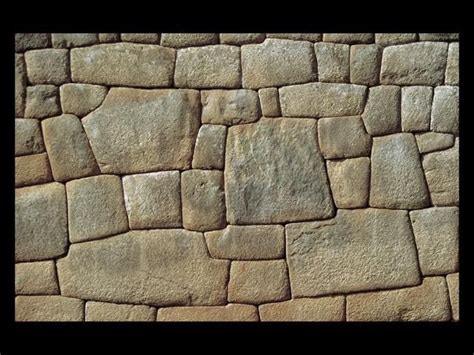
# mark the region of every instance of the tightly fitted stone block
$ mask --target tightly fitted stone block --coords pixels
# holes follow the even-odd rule
[[[230,279],[228,287],[228,300],[231,302],[240,302],[245,303],[258,304],[275,301],[282,301],[290,298],[290,289],[286,261],[284,260],[273,260],[269,261],[233,261],[230,270]]]
[[[228,225],[225,230],[206,232],[205,236],[210,255],[214,258],[226,259],[247,260],[276,259],[284,257],[284,227],[279,225],[241,226]]]
[[[200,127],[199,131],[194,149],[192,165],[192,169],[216,169],[223,170],[224,166],[224,156],[227,128],[221,125],[212,125],[204,124]]]
[[[448,50],[447,64],[446,68],[445,77],[445,85],[459,85],[459,43],[455,42],[450,44]]]
[[[260,44],[241,46],[242,58],[242,85],[244,88],[257,89],[265,87],[278,86],[294,84],[317,80],[317,70],[316,59],[313,47],[311,43],[288,40],[272,39],[268,39]]]
[[[412,42],[415,42],[417,39],[417,34],[415,33],[376,33],[375,36],[375,43],[376,43],[382,46],[389,46],[393,45],[404,44]]]
[[[119,42],[120,40],[120,34],[118,33],[99,33],[98,36],[99,42],[102,43],[108,43]]]
[[[67,250],[67,226],[66,197],[64,185],[56,183],[20,188],[15,190],[15,262],[41,260],[53,258],[63,255]]]
[[[194,90],[150,90],[119,88],[112,88],[100,108],[83,118],[82,123],[102,173],[127,174],[163,170],[178,170],[187,169],[191,166],[192,152],[200,124],[200,115],[199,92]]]
[[[401,125],[403,132],[429,131],[430,127],[430,122],[433,93],[433,88],[426,86],[409,86],[401,88]]]
[[[220,33],[219,37],[221,44],[238,45],[248,44],[253,43],[262,43],[265,39],[265,33]]]
[[[281,112],[280,108],[278,90],[277,88],[263,88],[258,91],[262,115],[268,117],[277,117],[281,116]]]
[[[176,56],[176,52],[174,49],[162,47],[155,45],[150,45],[126,43],[118,43],[114,44],[104,44],[83,48],[76,48],[71,50],[71,73],[72,81],[106,85],[150,87],[167,87],[172,85],[173,81],[174,63]]]
[[[266,36],[268,38],[275,38],[292,40],[301,41],[310,41],[314,42],[321,41],[322,39],[322,34],[320,33],[267,33]]]
[[[431,132],[425,132],[427,133],[418,134],[415,136],[418,147],[421,154],[427,153],[435,151],[442,150],[449,148],[453,146],[455,141],[455,137],[450,134]]]
[[[40,126],[39,121],[34,119],[15,119],[15,156],[32,154],[41,153],[45,151],[45,149]]]
[[[315,51],[317,60],[318,72],[318,80],[321,82],[331,82],[335,83],[338,82],[345,83],[349,82],[350,74],[350,46],[345,44],[339,44],[322,42],[315,44]]]
[[[43,118],[55,116],[61,113],[61,107],[60,109],[58,88],[53,85],[38,85],[34,86],[30,86],[26,88],[26,99],[25,118]]]
[[[47,153],[41,153],[39,154],[28,155],[17,157],[15,157],[15,187],[45,183],[53,180],[53,176],[51,172],[50,165]]]
[[[347,44],[370,43],[374,42],[374,34],[370,33],[323,33],[323,41],[328,42],[343,43]]]
[[[370,45],[355,45],[351,46],[350,55],[350,82],[352,83],[372,86],[378,84],[379,80],[381,58],[382,56],[382,47],[376,44],[372,44]]]
[[[15,54],[15,117],[23,117],[24,115],[26,103],[27,74],[26,65],[24,59],[24,55],[19,54]]]
[[[410,216],[412,223],[418,251],[421,272],[425,275],[436,275],[445,274],[458,271],[458,256],[459,252],[458,235],[459,213],[457,207],[433,207],[433,208],[411,211]]]
[[[15,321],[51,322],[64,321],[84,321],[84,302],[83,300],[59,296],[17,296],[15,299]]]
[[[116,303],[129,303],[156,306],[199,305],[226,305],[226,285],[228,278],[229,261],[211,259],[208,255],[202,233],[173,229],[164,229],[151,231],[132,231],[125,234],[106,239],[71,245],[67,256],[57,262],[59,281],[63,295]]]
[[[209,46],[179,49],[177,55],[175,72],[174,77],[174,84],[176,87],[197,88],[239,88],[241,84],[240,53],[239,47],[224,45],[212,45]]]
[[[154,44],[159,44],[160,42],[160,34],[156,33],[122,33],[120,36],[122,41],[125,42],[145,43]]]
[[[108,92],[107,88],[103,86],[86,84],[65,84],[60,87],[60,95],[61,105],[63,113],[73,114],[79,117],[83,117],[98,107],[104,100]]]
[[[44,48],[51,46],[51,38],[50,34],[46,33],[15,33],[15,52],[23,52],[27,50],[35,49]]]
[[[419,33],[419,37],[420,41],[455,41],[459,40],[459,33]]]
[[[178,227],[182,226],[181,209],[180,184],[180,173],[175,171],[142,174],[123,176],[123,185],[126,209],[128,214],[130,228],[135,229],[144,229],[163,228]]]
[[[459,321],[459,273],[454,273],[456,274],[451,274],[446,276],[447,286],[448,284],[449,293],[451,304],[452,317],[454,321]]]
[[[272,118],[262,119],[256,123],[230,127],[228,131],[225,165],[225,187],[227,210],[227,219],[230,224],[264,224],[281,223],[301,220],[329,218],[333,215],[334,209],[323,159],[317,143],[316,121],[307,119]]]
[[[212,321],[259,321],[258,313],[256,307],[252,305],[234,304],[229,304],[225,306],[178,307],[161,308],[158,310],[157,321],[203,321],[207,322]]]
[[[444,277],[432,277],[425,278],[420,286],[394,290],[352,295],[348,295],[346,299],[347,305],[347,321],[446,321],[450,320],[450,308],[448,292]]]
[[[156,317],[156,310],[155,308],[143,305],[135,305],[119,304],[99,302],[90,301],[85,304],[85,321],[110,321],[114,322],[135,321],[155,321]]]
[[[222,171],[190,170],[182,173],[181,178],[181,194],[183,213],[183,225],[185,229],[191,230],[204,231],[223,228],[226,224],[226,212],[223,175]]]
[[[68,208],[69,236],[71,242],[80,242],[95,239],[120,233],[128,230],[128,223],[120,177],[109,175],[102,175],[70,181],[66,185],[67,190]]]
[[[52,33],[52,43],[54,48],[69,48],[74,47],[89,46],[95,44],[99,42],[97,33]]]
[[[19,263],[15,264],[15,294],[18,295],[26,294],[33,295],[50,295],[59,294],[59,287],[57,283],[55,266],[54,261],[45,261],[43,262]]]
[[[219,37],[217,33],[163,33],[161,36],[161,45],[165,46],[178,48],[187,47],[199,46],[210,45],[219,43]]]
[[[39,84],[49,84],[60,85],[69,81],[69,51],[66,49],[43,49],[39,50],[35,50],[26,52],[25,57],[29,82],[34,85]]]
[[[382,85],[375,87],[370,87],[367,102],[362,115],[363,120],[368,133],[373,136],[376,135],[384,135],[399,132],[401,124],[401,91],[399,86]]]
[[[457,135],[459,134],[459,86],[439,86],[434,89],[433,104],[431,115],[431,129],[436,132],[451,133]]]
[[[348,293],[366,290],[393,288],[419,284],[420,280],[415,243],[407,212],[376,209],[350,210],[339,209],[335,218],[327,221],[295,223],[286,225],[287,256],[293,297],[310,297],[338,293]]]
[[[261,321],[281,321],[285,322],[292,321],[324,321],[345,321],[345,304],[344,297],[340,296],[335,296],[333,297],[324,297],[312,299],[310,298],[301,298],[283,302],[265,304],[259,306],[259,313]]]

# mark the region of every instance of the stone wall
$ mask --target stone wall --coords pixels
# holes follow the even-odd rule
[[[205,34],[136,33],[120,34],[17,34],[15,40],[15,140],[16,232],[15,256],[16,320],[21,321],[55,320],[94,321],[167,321],[188,320],[287,321],[458,320],[458,123],[458,34],[289,33]]]

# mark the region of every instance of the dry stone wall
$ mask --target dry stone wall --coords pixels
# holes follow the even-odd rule
[[[70,34],[23,33],[15,35],[15,185],[16,189],[15,256],[16,321],[443,321],[458,320],[459,89],[458,34],[371,33],[176,33]]]

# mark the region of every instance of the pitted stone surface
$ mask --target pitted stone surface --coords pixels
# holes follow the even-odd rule
[[[51,46],[51,35],[47,33],[15,33],[15,52],[22,52],[28,50],[34,49],[45,48]]]
[[[15,187],[45,183],[53,180],[53,176],[51,172],[50,163],[48,159],[48,155],[44,152],[39,154],[28,155],[17,157],[15,157]]]
[[[350,44],[367,43],[372,43],[374,40],[374,34],[368,33],[323,33],[323,40],[326,42],[330,42]]]
[[[431,113],[433,94],[433,88],[428,86],[408,86],[401,89],[401,127],[404,132],[428,131],[430,127]]]
[[[346,44],[339,44],[323,42],[315,43],[315,51],[317,60],[318,72],[318,78],[320,82],[334,82],[332,83],[340,82],[345,83],[349,82],[350,74],[350,46]]]
[[[61,113],[58,88],[53,85],[36,85],[26,87],[26,99],[25,118],[38,118],[40,119],[55,116]]]
[[[434,91],[432,112],[431,113],[431,129],[436,132],[453,133],[451,134],[459,135],[459,86],[437,86]]]
[[[159,44],[160,40],[160,35],[157,33],[122,33],[120,36],[122,41],[125,42],[143,43],[148,44]]]
[[[450,44],[448,50],[447,64],[445,76],[445,85],[459,85],[459,43],[455,42]]]
[[[20,263],[15,264],[15,293],[18,295],[22,294],[33,295],[50,295],[59,294],[59,288],[57,283],[55,266],[54,261],[42,261],[44,262]]]
[[[64,113],[74,114],[79,117],[83,117],[98,107],[104,100],[108,92],[107,88],[103,86],[86,84],[65,84],[60,87],[60,97],[62,109]]]
[[[420,41],[448,41],[459,40],[459,34],[457,33],[419,33],[419,37]]]
[[[161,37],[161,45],[170,47],[174,47],[178,48],[185,47],[200,46],[218,44],[219,42],[219,37],[217,33],[163,33]]]
[[[91,45],[98,43],[98,35],[94,33],[52,33],[52,41],[53,47],[58,48],[67,48],[84,46]]]
[[[225,126],[220,125],[202,124],[199,131],[194,149],[192,164],[192,169],[224,169],[224,155],[227,131]]]
[[[306,298],[293,299],[289,301],[274,303],[270,303],[259,306],[260,319],[263,321],[313,321],[343,321],[345,317],[345,304],[344,297],[338,296],[333,297]]]
[[[73,298],[58,296],[17,296],[15,299],[15,320],[20,322],[27,321],[41,322],[74,321],[84,321],[84,301]]]
[[[224,44],[235,45],[241,45],[253,43],[262,43],[265,39],[265,33],[220,33],[219,38],[220,36],[220,43]]]
[[[373,136],[390,134],[399,132],[401,124],[401,109],[400,105],[401,97],[401,92],[400,87],[391,85],[380,85],[382,86],[371,87],[369,90],[367,102],[362,115],[363,120],[368,133]]]
[[[268,38],[274,38],[283,39],[303,41],[317,42],[322,40],[322,34],[320,33],[267,33],[266,36]]]
[[[156,310],[155,308],[143,305],[135,305],[119,304],[99,302],[90,301],[85,304],[85,321],[112,321],[116,322],[131,321],[155,321],[156,317]]]
[[[45,149],[39,121],[34,119],[15,119],[15,156],[32,154],[41,153],[45,151]]]
[[[380,65],[382,54],[382,47],[376,44],[367,45],[361,44],[359,45],[352,45],[350,52],[350,82],[356,84],[367,85],[372,86],[378,84],[379,81]]]
[[[39,50],[27,51],[25,54],[25,58],[29,82],[34,85],[39,84],[49,84],[60,85],[69,81],[69,51],[66,49],[43,49]]]
[[[258,321],[259,319],[256,306],[240,304],[229,304],[225,306],[175,307],[167,307],[158,309],[157,320],[160,321],[169,321],[173,322],[178,321],[202,321],[206,322],[213,321]]]
[[[281,116],[281,112],[280,108],[279,99],[278,88],[263,88],[258,91],[262,115],[266,117],[277,117]]]
[[[120,34],[118,33],[100,33],[98,34],[99,42],[102,43],[108,43],[119,42],[120,40]]]

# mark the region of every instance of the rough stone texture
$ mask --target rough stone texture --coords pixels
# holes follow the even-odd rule
[[[94,84],[148,87],[167,87],[172,85],[173,79],[174,64],[176,53],[176,50],[155,45],[150,45],[126,43],[118,43],[114,44],[104,44],[83,48],[76,48],[71,50],[71,73],[72,81]]]
[[[431,115],[431,129],[436,132],[452,133],[459,136],[459,86],[439,86],[434,89],[433,104]]]
[[[176,87],[200,88],[239,88],[241,84],[240,51],[239,47],[224,45],[210,45],[212,46],[178,49],[174,79],[174,83]]]
[[[219,43],[219,35],[216,33],[163,33],[161,36],[161,45],[165,46],[178,48],[196,46],[201,46],[217,44]]]
[[[446,63],[448,43],[423,42],[421,43],[413,43],[387,47],[383,50],[380,79],[382,84],[411,85],[439,85],[443,83]]]
[[[26,98],[27,76],[26,65],[24,60],[24,56],[20,54],[15,54],[15,117],[23,117],[25,109],[26,103]]]
[[[118,33],[99,33],[98,36],[99,42],[104,43],[108,43],[119,42],[120,40],[120,34]]]
[[[40,118],[51,117],[60,114],[61,110],[59,100],[58,87],[51,85],[38,85],[34,86],[30,86],[26,88],[26,99],[25,118]]]
[[[345,83],[349,82],[350,74],[350,46],[345,44],[339,44],[322,42],[315,44],[315,51],[317,60],[318,72],[318,78],[320,82],[331,82],[335,83],[340,82]]]
[[[327,167],[330,184],[335,204],[337,208],[355,208],[366,207],[368,204],[370,181],[370,159],[362,156],[361,158],[347,159],[339,161],[327,161]]]
[[[27,50],[35,49],[44,48],[51,46],[51,38],[50,34],[46,33],[15,33],[15,52],[23,52]]]
[[[375,87],[370,87],[367,102],[362,117],[368,133],[373,136],[376,135],[384,135],[399,132],[401,128],[401,92],[400,87],[389,85],[383,85]]]
[[[459,321],[459,273],[454,273],[456,274],[451,274],[446,276],[446,279],[449,291],[451,306],[452,313],[452,317],[454,321]]]
[[[458,237],[459,212],[457,207],[434,207],[410,212],[410,216],[417,245],[421,272],[425,275],[437,275],[450,273],[458,271],[458,254],[459,250]]]
[[[224,170],[224,156],[227,128],[221,125],[212,125],[204,124],[200,127],[199,131],[194,149],[192,164],[192,169],[217,169]]]
[[[242,123],[249,123],[257,120],[261,117],[258,95],[256,91],[241,89],[239,90],[207,90],[201,91],[202,114],[201,119],[202,123],[230,125]]]
[[[28,155],[17,157],[15,157],[15,187],[45,183],[53,180],[53,177],[51,171],[47,153],[41,153],[40,154]]]
[[[371,179],[370,206],[374,207],[396,209],[413,209],[427,207],[430,203],[429,194],[425,180],[418,150],[414,136],[408,133],[402,133],[381,137],[377,137],[373,139],[371,159]]]
[[[220,33],[219,37],[220,39],[220,43],[222,44],[237,45],[241,45],[253,43],[262,43],[265,39],[265,33]]]
[[[320,33],[267,33],[266,36],[268,38],[275,38],[292,40],[317,42],[322,40],[322,34]]]
[[[119,177],[110,175],[101,175],[70,181],[66,184],[68,205],[69,237],[71,242],[78,242],[95,239],[120,233],[128,230],[128,224],[121,181]]]
[[[143,305],[136,305],[118,304],[88,301],[85,306],[85,321],[112,321],[116,322],[133,321],[155,321],[156,317],[156,310],[155,308]]]
[[[228,298],[229,302],[237,302],[258,304],[275,301],[282,301],[290,298],[290,287],[288,277],[287,266],[285,260],[273,260],[269,261],[233,261],[230,270],[230,279],[228,287]]]
[[[41,153],[45,151],[40,125],[38,120],[30,119],[15,119],[15,156],[25,155],[32,154]]]
[[[60,85],[69,81],[69,51],[66,49],[43,49],[39,50],[27,51],[25,54],[25,58],[29,82],[34,85],[39,84],[49,84]]]
[[[455,205],[459,205],[459,139],[456,137],[454,146],[451,148],[443,151],[430,153],[423,156],[422,162],[433,205],[438,206]]]
[[[445,75],[445,85],[459,85],[459,42],[449,44],[448,52],[447,63]]]
[[[100,108],[85,117],[82,121],[93,151],[102,173],[126,174],[162,170],[188,169],[191,165],[193,147],[199,128],[200,115],[199,92],[194,90],[150,90],[119,88],[112,88]]]
[[[333,297],[325,297],[312,299],[308,298],[301,298],[283,302],[266,304],[259,306],[259,312],[261,321],[332,321],[345,321],[345,304],[344,297],[338,296]]]
[[[154,44],[159,44],[160,42],[160,34],[156,33],[122,33],[120,37],[123,42],[147,43]]]
[[[344,158],[362,156],[368,156],[370,153],[371,141],[371,137],[366,133],[363,122],[360,116],[351,116],[347,117],[339,117],[321,118],[318,122],[318,138],[322,153],[325,159]]]
[[[55,180],[62,182],[87,176],[99,174],[100,171],[79,118],[73,115],[64,114],[60,116],[47,119],[42,122],[42,128],[47,152],[50,160],[52,172]]]
[[[401,123],[402,131],[407,132],[428,131],[430,127],[431,110],[433,94],[433,88],[425,86],[409,86],[401,88]]]
[[[183,213],[183,224],[184,228],[190,230],[205,231],[224,228],[226,224],[226,212],[223,175],[222,171],[190,170],[182,173],[181,178],[181,193]]]
[[[419,37],[420,41],[455,41],[459,40],[459,34],[457,33],[419,33]]]
[[[395,211],[374,209],[354,210],[344,210],[340,209],[334,219],[326,221],[297,223],[286,225],[287,253],[292,292],[293,297],[311,297],[328,294],[353,292],[367,290],[393,288],[419,284],[420,278],[418,267],[416,249],[407,211]]]
[[[135,229],[169,228],[182,226],[181,209],[180,184],[180,173],[177,171],[171,171],[123,176],[123,185],[125,200],[125,204],[128,215],[130,228]]]
[[[108,92],[107,88],[103,86],[86,84],[65,84],[60,87],[60,95],[61,105],[63,113],[73,114],[79,117],[83,117],[98,107],[104,100]]]
[[[450,134],[430,132],[415,135],[416,140],[419,150],[422,154],[440,150],[444,150],[453,146],[455,141],[455,137]]]
[[[432,277],[423,279],[422,285],[414,287],[397,290],[384,291],[347,296],[347,321],[446,321],[450,320],[450,308],[448,292],[445,281],[443,277]]]
[[[316,131],[316,121],[307,119],[272,118],[262,119],[256,123],[230,127],[227,140],[225,166],[225,187],[227,211],[227,219],[230,224],[251,224],[280,223],[303,220],[329,218],[335,213],[323,159],[319,150]]]
[[[370,33],[323,33],[323,41],[328,42],[343,43],[347,44],[370,43],[374,43],[374,34]]]
[[[99,42],[98,34],[94,33],[52,33],[52,44],[54,48],[66,48],[86,46],[95,44]]]
[[[278,259],[284,257],[285,242],[284,235],[284,227],[279,225],[243,226],[238,226],[228,225],[226,229],[217,231],[207,232],[205,236],[210,255],[214,258],[226,259],[247,260]]]
[[[27,261],[42,260],[57,257],[63,255],[67,250],[67,226],[66,197],[64,185],[55,182],[50,184],[20,188],[15,190],[15,258],[16,262]]]
[[[281,108],[283,116],[292,117],[312,117],[316,118],[323,117],[361,115],[364,109],[367,88],[365,86],[349,84],[313,83],[307,83],[309,84],[295,85],[280,88],[279,91]]]
[[[42,262],[22,263],[15,264],[15,293],[18,295],[22,294],[37,295],[37,294],[50,295],[59,294],[59,287],[57,283],[55,266],[54,261],[46,261]]]
[[[213,321],[258,321],[259,319],[256,306],[239,304],[229,304],[225,306],[212,306],[190,307],[177,307],[161,308],[158,310],[157,321],[171,321],[173,322],[178,321],[204,321],[208,322]]]
[[[219,305],[226,304],[226,284],[228,276],[228,261],[209,259],[202,233],[171,229],[168,230],[134,231],[107,239],[71,245],[68,255],[58,261],[58,275],[63,295],[108,302],[131,303],[160,306],[173,305]]]
[[[375,36],[375,43],[376,43],[382,46],[388,46],[401,44],[405,44],[411,42],[415,42],[417,39],[417,34],[415,33],[376,33]]]
[[[245,45],[241,47],[242,61],[242,84],[244,88],[257,89],[264,87],[288,85],[317,80],[317,72],[316,59],[313,47],[311,43],[277,39],[266,39],[263,43],[259,44]]]
[[[263,88],[258,91],[262,115],[268,117],[276,117],[281,116],[280,104],[279,103],[278,88]]]
[[[83,321],[84,317],[84,301],[77,299],[59,296],[17,296],[15,299],[15,321],[51,322],[64,321]]]
[[[352,83],[372,86],[378,84],[379,80],[380,66],[382,54],[382,47],[376,44],[366,45],[355,45],[351,46],[350,55],[350,82]]]

